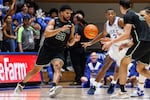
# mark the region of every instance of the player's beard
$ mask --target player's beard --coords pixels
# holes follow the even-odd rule
[[[63,16],[64,21],[68,21],[69,19],[70,18],[66,18]]]

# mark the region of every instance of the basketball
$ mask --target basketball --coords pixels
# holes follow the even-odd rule
[[[98,29],[96,25],[92,24],[87,24],[89,25],[85,26],[84,30],[84,34],[86,38],[91,39],[95,38],[98,34]]]

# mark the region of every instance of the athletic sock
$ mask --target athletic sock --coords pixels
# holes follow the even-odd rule
[[[125,85],[120,85],[121,92],[127,92],[125,89]]]
[[[138,83],[138,88],[143,91],[144,89],[144,83]]]
[[[144,90],[144,84],[146,77],[142,76],[144,75],[139,74],[138,80],[139,80],[138,84],[138,88],[141,90]]]
[[[112,84],[116,84],[118,82],[114,80],[111,81]]]
[[[23,82],[18,83],[22,85],[20,86],[25,86],[27,84]]]
[[[98,86],[98,82],[94,81],[93,84],[93,86],[97,87]]]
[[[56,86],[56,84],[57,83],[53,82],[51,83],[52,87]]]

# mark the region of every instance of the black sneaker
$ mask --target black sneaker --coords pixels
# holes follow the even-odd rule
[[[96,87],[95,86],[91,86],[89,90],[88,89],[87,94],[91,95],[95,95],[94,94],[96,90]]]
[[[114,93],[115,89],[116,84],[115,86],[115,84],[110,84],[110,86],[108,88],[107,93],[110,94]]]

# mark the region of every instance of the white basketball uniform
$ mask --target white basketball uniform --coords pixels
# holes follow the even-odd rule
[[[102,63],[99,62],[98,61],[94,67],[93,64],[91,62],[89,63],[88,64],[90,71],[90,86],[93,86],[93,84],[95,81],[97,74],[96,72],[100,69]],[[100,83],[96,85],[96,87],[100,87],[101,85],[101,83]]]
[[[121,61],[123,57],[124,57],[126,52],[127,52],[128,48],[125,48],[119,51],[119,46],[122,44],[127,43],[130,41],[128,40],[125,40],[118,42],[114,44],[112,44],[108,51],[109,56],[114,60],[116,61],[118,67],[119,66],[120,66]],[[106,22],[106,30],[108,34],[109,34],[111,39],[117,38],[119,35],[120,34],[122,34],[123,30],[118,24],[119,18],[120,17],[116,17],[114,22],[113,25],[109,25],[109,21]]]

